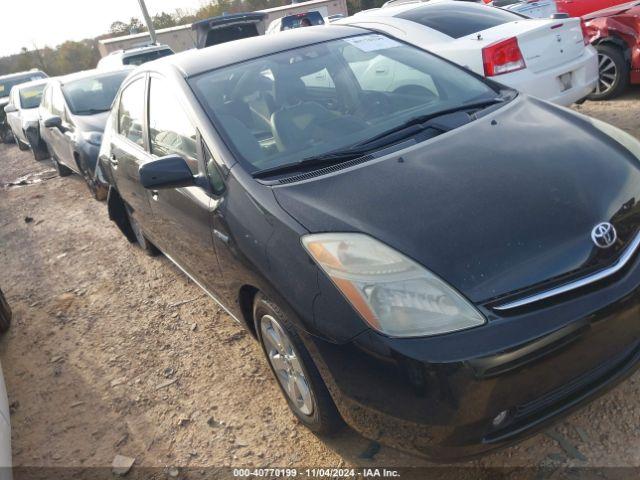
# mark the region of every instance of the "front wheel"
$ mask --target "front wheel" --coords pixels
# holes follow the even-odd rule
[[[137,221],[133,217],[128,207],[127,206],[126,210],[129,223],[134,234],[138,245],[147,255],[152,256],[156,256],[160,253],[158,249],[147,239]]]
[[[29,145],[26,144],[21,141],[17,135],[13,134],[14,140],[14,141],[17,145],[20,151],[25,151],[29,150]]]
[[[254,320],[257,334],[272,371],[277,380],[290,408],[303,424],[318,434],[330,434],[335,432],[342,426],[342,421],[328,390],[308,352],[293,326],[279,307],[262,294],[258,294],[254,303]]]
[[[606,100],[614,98],[622,93],[627,87],[629,83],[629,65],[622,51],[618,48],[608,45],[598,45],[596,47],[598,54],[599,76],[598,82],[595,90],[588,98],[591,100]]]
[[[56,171],[60,177],[65,177],[70,175],[74,172],[66,166],[62,164],[53,156],[52,158],[53,160],[54,166]]]

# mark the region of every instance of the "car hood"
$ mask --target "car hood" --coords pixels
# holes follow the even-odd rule
[[[595,18],[606,17],[617,15],[622,13],[630,9],[639,5],[639,1],[635,1],[626,3],[605,9],[590,13],[581,17],[585,20],[591,20]]]
[[[308,180],[274,186],[274,194],[281,206],[311,232],[359,232],[369,234],[417,261],[447,281],[474,302],[483,302],[504,295],[557,282],[613,263],[634,237],[640,217],[640,171],[637,159],[584,118],[541,101],[521,96],[505,107],[455,130],[397,153]],[[618,231],[619,241],[609,249],[597,249],[591,239],[591,231],[599,222],[611,221]]]
[[[104,131],[109,114],[109,111],[107,111],[92,115],[73,115],[73,121],[77,128],[82,131],[87,132],[98,132],[102,133]]]

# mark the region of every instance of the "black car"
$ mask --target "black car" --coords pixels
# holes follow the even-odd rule
[[[9,329],[11,322],[12,316],[12,312],[10,307],[1,289],[0,290],[0,333],[4,333]]]
[[[133,68],[128,67],[112,71],[96,70],[85,71],[58,78],[51,79],[44,90],[38,113],[40,134],[60,176],[67,176],[74,172],[83,176],[95,198],[100,198],[100,181],[96,174],[96,165],[105,124],[114,98],[121,83]]]
[[[342,419],[369,438],[442,460],[475,455],[525,437],[608,389],[635,369],[640,357],[640,264],[636,252],[640,244],[640,143],[615,127],[516,92],[398,40],[360,28],[329,26],[302,29],[179,54],[141,67],[122,84],[106,128],[101,158],[110,180],[108,212],[126,236],[152,254],[161,251],[258,338],[292,411],[314,432],[332,432]],[[380,60],[393,65],[394,79],[381,81],[376,72]]]

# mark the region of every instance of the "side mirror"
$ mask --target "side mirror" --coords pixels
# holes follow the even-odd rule
[[[50,117],[49,117],[44,120],[44,126],[47,128],[61,128],[62,126],[62,121],[61,117],[55,115]]]
[[[8,106],[7,104],[4,108],[5,113],[8,113],[17,112],[17,108],[14,106],[10,104]]]
[[[181,156],[175,155],[168,155],[143,164],[139,169],[139,173],[141,184],[148,189],[157,189],[186,187],[195,185],[195,179],[190,169],[185,160]]]

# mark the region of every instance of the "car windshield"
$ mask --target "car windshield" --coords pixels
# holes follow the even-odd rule
[[[293,49],[200,74],[189,79],[189,83],[218,130],[248,171],[271,170],[366,141],[417,118],[496,98],[498,93],[486,83],[468,72],[424,51],[380,34],[366,34]]]
[[[138,66],[144,63],[164,57],[174,54],[173,50],[167,49],[160,50],[152,51],[124,57],[122,61],[124,65],[131,65]]]
[[[72,113],[78,115],[90,115],[109,110],[117,92],[121,84],[130,71],[126,70],[124,71],[112,72],[70,81],[62,86],[63,92]]]
[[[21,88],[19,91],[20,103],[22,109],[29,109],[36,108],[40,105],[41,97],[46,84],[42,84],[33,86]]]
[[[37,72],[33,72],[35,73],[31,73],[9,78],[4,79],[0,78],[0,98],[9,96],[10,91],[14,86],[34,80],[45,78],[44,74]]]

